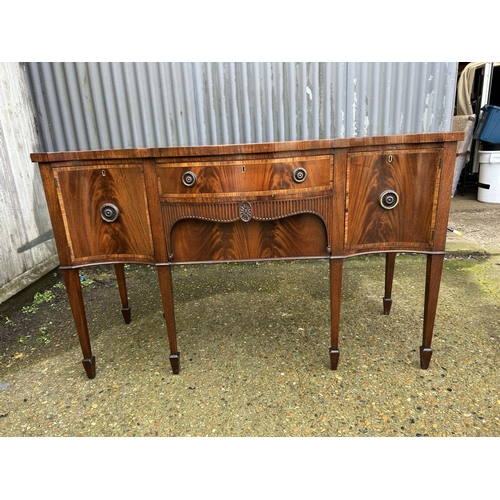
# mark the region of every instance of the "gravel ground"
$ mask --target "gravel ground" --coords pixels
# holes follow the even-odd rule
[[[171,374],[155,269],[148,266],[129,266],[127,273],[133,320],[128,326],[122,322],[112,271],[103,265],[85,272],[89,283],[85,291],[92,345],[97,364],[97,377],[89,381],[81,364],[81,352],[64,295],[44,309],[45,343],[32,344],[31,355],[20,351],[19,339],[12,340],[0,359],[0,435],[16,437],[102,436],[329,437],[500,437],[500,288],[500,241],[498,233],[500,205],[487,205],[461,196],[453,199],[450,225],[464,233],[462,238],[450,234],[434,333],[432,363],[427,371],[419,368],[426,256],[404,254],[397,257],[391,315],[382,315],[384,260],[380,255],[347,259],[344,268],[339,367],[335,372],[328,369],[329,325],[328,262],[307,261],[174,267],[174,289],[181,367],[178,377]],[[7,338],[12,318],[22,318],[22,304],[13,300],[3,305],[0,339]],[[40,290],[60,290],[60,276],[56,276]],[[479,224],[485,212],[489,224]]]
[[[323,261],[175,267],[177,322],[181,360],[181,375],[171,375],[161,309],[156,300],[148,307],[135,311],[132,323],[124,326],[118,315],[103,310],[100,316],[88,316],[98,368],[96,378],[88,381],[81,365],[81,354],[76,337],[71,349],[63,349],[55,355],[14,372],[2,371],[0,432],[5,436],[495,436],[500,434],[500,373],[497,368],[499,349],[499,313],[495,297],[482,291],[481,270],[486,257],[449,258],[445,267],[433,344],[434,352],[429,371],[420,370],[418,351],[421,336],[425,267],[425,256],[400,255],[397,260],[391,316],[381,315],[384,261],[382,256],[349,259],[345,269],[340,340],[341,358],[337,372],[328,369],[329,326],[328,263]],[[130,266],[131,304],[145,282],[151,282],[148,288],[157,287],[155,268]],[[116,290],[93,288],[94,300]]]

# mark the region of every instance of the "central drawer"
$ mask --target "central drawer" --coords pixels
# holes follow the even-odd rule
[[[292,191],[314,188],[327,188],[331,186],[333,173],[333,156],[321,156],[312,158],[294,158],[255,160],[244,161],[194,162],[170,164],[162,163],[157,164],[157,169],[159,180],[160,196],[171,195],[236,194],[240,193]]]

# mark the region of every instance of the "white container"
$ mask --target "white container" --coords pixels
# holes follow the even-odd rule
[[[500,151],[479,151],[479,170],[478,191],[477,200],[481,202],[492,203],[500,203]]]

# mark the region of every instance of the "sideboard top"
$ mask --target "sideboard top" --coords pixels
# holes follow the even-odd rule
[[[192,146],[178,147],[99,150],[38,153],[33,153],[29,156],[33,162],[47,162],[81,160],[118,159],[163,158],[214,156],[248,154],[265,154],[307,151],[313,150],[318,151],[333,152],[334,149],[399,144],[456,142],[464,139],[464,132],[443,132],[441,133],[429,133],[362,137],[281,142],[253,143],[226,145]]]

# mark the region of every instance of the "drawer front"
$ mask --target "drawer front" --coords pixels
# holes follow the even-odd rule
[[[432,247],[441,168],[442,149],[428,150],[401,150],[378,152],[354,153],[348,156],[347,168],[345,230],[345,247],[346,251],[365,250],[395,246],[428,250]]]
[[[322,156],[308,159],[304,158],[223,162],[194,162],[178,164],[157,164],[161,195],[220,194],[230,194],[274,191],[272,192],[305,190],[313,188],[327,188],[331,186],[333,160],[333,156]]]
[[[222,223],[193,219],[182,220],[174,226],[171,237],[170,258],[171,262],[203,262],[315,257],[319,256],[328,257],[326,228],[322,220],[317,216],[310,214],[300,214],[281,219],[269,221],[252,220],[245,222],[240,220],[230,223]]]
[[[142,166],[132,165],[120,165],[119,167],[111,166],[97,166],[58,168],[54,172],[61,209],[73,264],[111,261],[154,262],[154,253]]]

